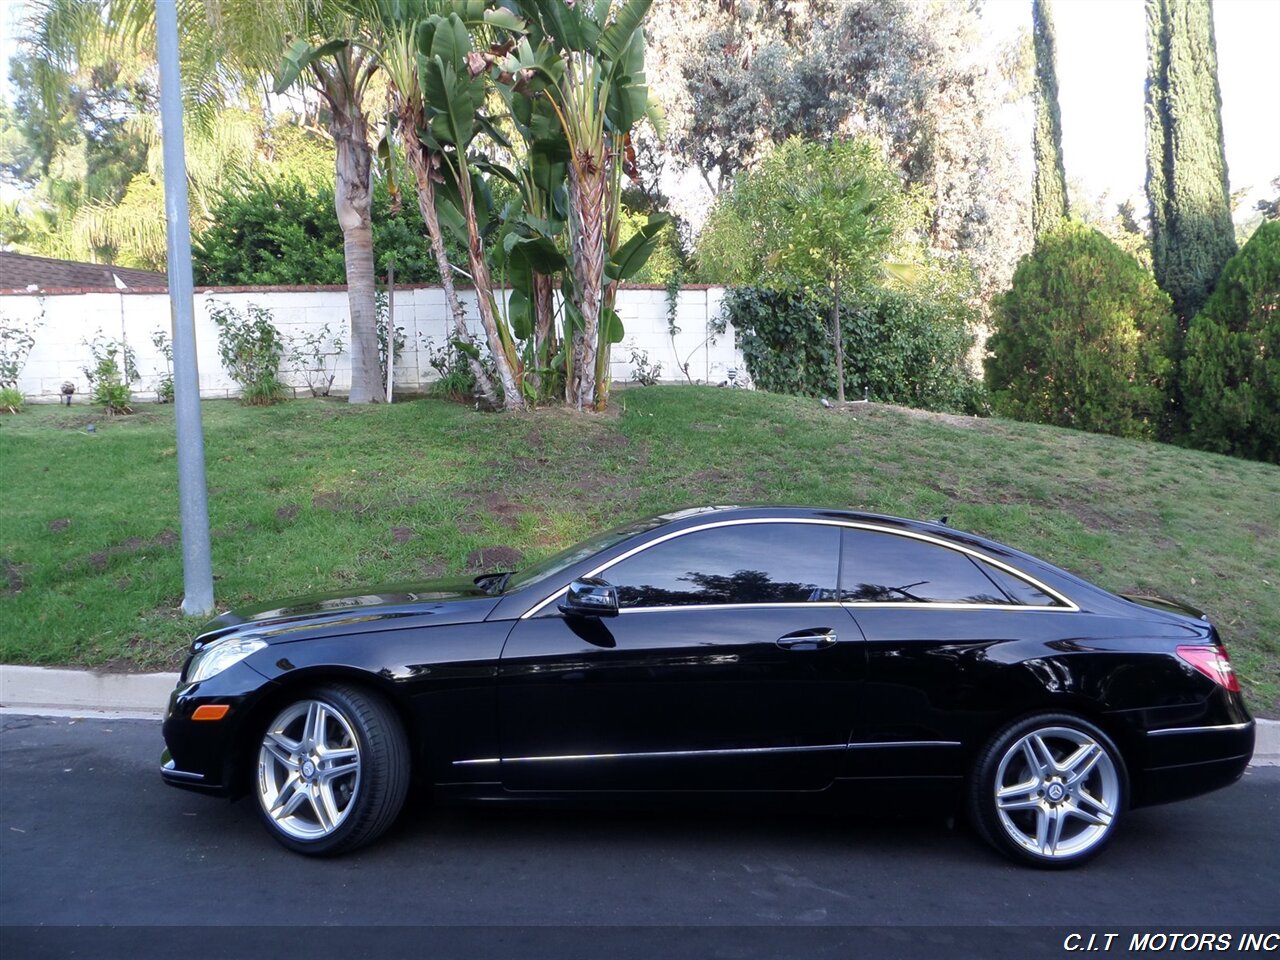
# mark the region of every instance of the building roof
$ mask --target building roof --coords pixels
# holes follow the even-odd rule
[[[0,290],[37,292],[58,289],[119,289],[116,277],[129,289],[166,289],[168,280],[165,274],[145,270],[71,261],[0,251]]]

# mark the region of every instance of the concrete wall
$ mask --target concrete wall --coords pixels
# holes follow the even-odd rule
[[[0,295],[0,326],[40,324],[34,331],[35,343],[17,385],[30,400],[57,400],[64,380],[76,384],[76,401],[85,401],[89,386],[83,368],[92,363],[86,343],[100,333],[108,339],[125,339],[136,353],[139,378],[132,385],[136,399],[150,399],[167,366],[151,341],[155,331],[171,332],[168,294],[103,291],[74,291]],[[696,381],[716,383],[725,380],[728,367],[745,368],[732,331],[713,337],[709,325],[717,319],[723,288],[691,287],[678,293],[676,324],[681,333],[669,336],[666,290],[636,287],[619,290],[617,307],[627,333],[611,354],[614,382],[628,381],[633,373],[632,350],[648,354],[649,365],[660,364],[662,381],[684,381],[681,365],[688,363],[689,376]],[[326,326],[349,344],[347,294],[343,288],[213,288],[195,294],[196,329],[201,395],[210,399],[234,395],[236,386],[218,360],[217,330],[209,316],[210,301],[223,301],[242,311],[250,302],[271,311],[275,325],[286,340],[306,330],[317,334]],[[433,286],[395,291],[395,324],[404,328],[406,343],[395,364],[395,390],[421,392],[437,374],[429,365],[428,347],[440,348],[446,345],[451,327],[441,290]],[[308,395],[306,381],[287,352],[281,374],[298,395]],[[350,383],[349,355],[337,355],[333,393],[346,393]],[[473,295],[468,291],[460,291],[472,331],[484,342]]]

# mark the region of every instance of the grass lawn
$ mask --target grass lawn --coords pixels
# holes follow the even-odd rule
[[[432,399],[362,409],[324,400],[293,401],[273,408],[243,408],[228,400],[203,404],[218,606],[463,572],[472,563],[507,568],[500,546],[533,561],[605,526],[675,507],[705,503],[772,502],[841,506],[926,519],[949,514],[951,523],[1038,554],[1109,589],[1169,594],[1209,611],[1227,641],[1253,708],[1280,717],[1280,468],[1182,449],[999,420],[972,420],[875,406],[830,411],[811,401],[717,388],[657,387],[616,391],[610,414],[579,418],[557,409],[526,415],[483,414]],[[0,662],[175,668],[196,626],[177,615],[182,589],[173,408],[142,405],[134,416],[109,419],[86,407],[37,406],[0,422]]]

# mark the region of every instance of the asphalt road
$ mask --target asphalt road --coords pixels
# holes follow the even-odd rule
[[[445,956],[463,928],[485,932],[495,952],[535,955],[573,956],[574,926],[647,928],[653,949],[637,955],[673,955],[673,944],[692,945],[697,956],[775,955],[779,931],[852,925],[878,929],[899,956],[912,955],[905,941],[953,943],[942,955],[966,955],[952,927],[1022,926],[1026,936],[1003,940],[1012,955],[1061,955],[1062,932],[1114,929],[1211,929],[1239,925],[1280,926],[1280,768],[1254,768],[1233,788],[1179,804],[1131,812],[1111,848],[1097,862],[1071,872],[1046,872],[1017,867],[988,851],[970,832],[943,819],[869,818],[808,813],[695,811],[638,813],[483,808],[412,811],[374,847],[338,860],[310,860],[288,853],[268,837],[248,801],[235,804],[178,791],[161,784],[156,769],[161,743],[158,722],[0,717],[0,950],[10,957],[65,956],[75,951],[54,935],[57,927],[277,926],[288,944],[301,927],[311,945],[343,942],[319,927],[349,925],[434,926]],[[816,931],[793,952],[850,957],[844,945]],[[598,935],[582,940],[582,955],[629,955]],[[128,956],[147,956],[134,929]],[[458,955],[485,955],[491,951],[458,948]]]

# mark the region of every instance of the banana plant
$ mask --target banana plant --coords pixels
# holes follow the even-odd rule
[[[503,69],[513,75],[523,70],[536,71],[544,82],[545,95],[553,107],[568,147],[570,285],[566,307],[566,337],[573,345],[567,358],[566,400],[578,409],[598,409],[605,399],[597,389],[600,372],[607,369],[609,347],[620,327],[615,313],[605,314],[606,265],[609,261],[609,222],[616,215],[624,139],[636,123],[653,113],[644,76],[644,37],[642,26],[653,0],[599,0],[595,3],[566,4],[563,0],[515,0],[514,4],[530,23],[529,43],[518,44]]]
[[[493,57],[473,47],[471,34],[456,10],[445,17],[433,14],[418,25],[416,38],[418,70],[426,123],[416,134],[439,156],[443,200],[456,208],[465,223],[469,266],[482,322],[502,385],[506,409],[522,409],[525,405],[522,363],[509,323],[497,310],[486,244],[482,234],[477,196],[484,183],[469,151],[473,142],[482,129],[492,136],[502,137],[483,111],[486,101],[488,75]],[[474,0],[462,6],[469,15],[476,13],[495,30],[518,30],[522,23],[506,8],[486,9]]]
[[[415,194],[438,269],[446,306],[453,319],[453,340],[466,360],[487,407],[498,407],[498,393],[484,365],[468,328],[465,313],[454,282],[453,270],[444,243],[444,227],[466,230],[454,207],[440,205],[437,200],[438,185],[444,179],[439,171],[443,159],[418,134],[428,123],[420,78],[417,38],[419,24],[432,15],[453,12],[451,0],[343,0],[349,10],[379,38],[377,49],[379,61],[389,85],[390,110],[377,151],[394,191],[393,137],[398,136],[416,188]],[[449,222],[442,227],[440,216],[442,208]],[[476,13],[483,18],[483,8]]]

